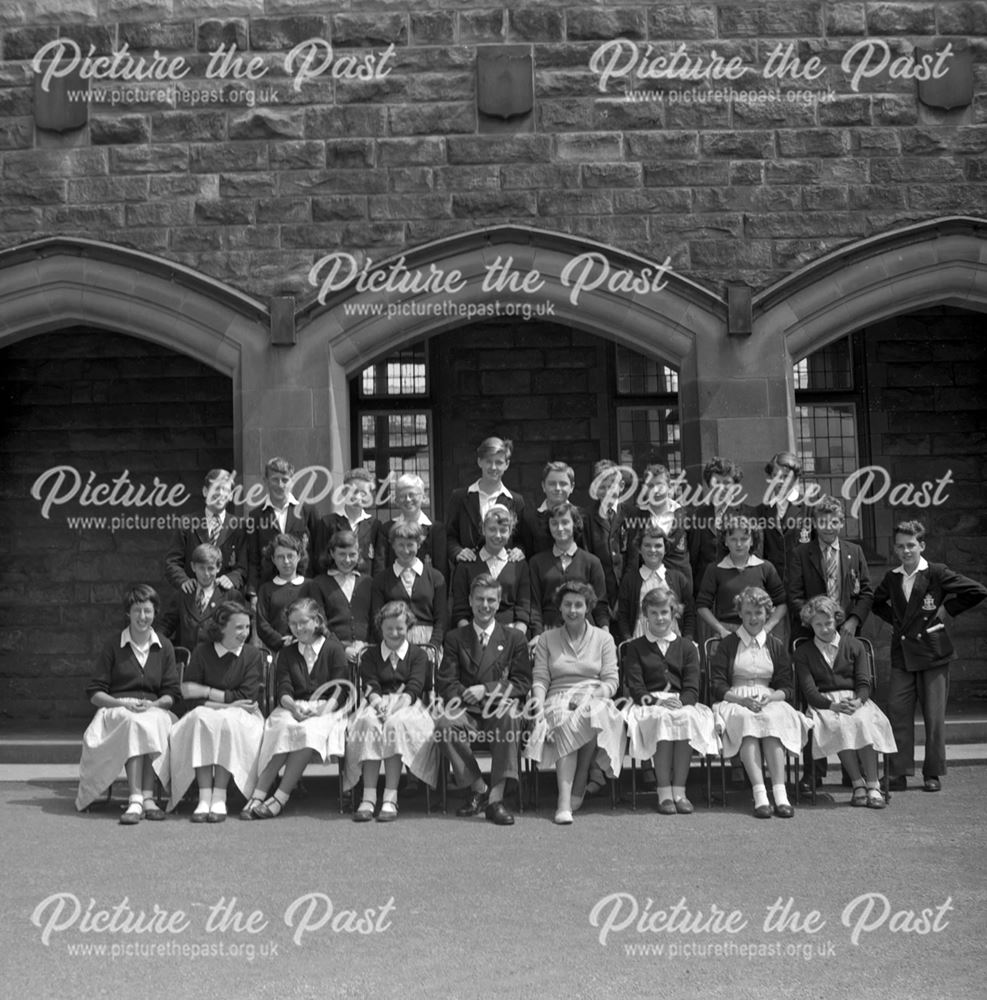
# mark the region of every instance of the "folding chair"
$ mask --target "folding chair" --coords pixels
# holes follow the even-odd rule
[[[872,697],[876,690],[877,680],[875,651],[870,640],[857,636],[857,640],[863,646],[866,660]],[[888,759],[887,754],[879,752],[879,771],[883,772],[883,781],[882,790],[886,802],[890,805],[891,797],[888,776]],[[808,707],[805,693],[800,686],[796,676],[796,685],[799,701],[800,710],[804,711]],[[795,637],[792,643],[792,654],[803,643],[811,640],[806,636]],[[814,779],[811,783],[810,802],[814,807],[817,799],[817,791]],[[806,749],[812,760],[813,732],[810,728]]]
[[[704,782],[707,808],[711,808],[712,802],[711,790],[712,772],[707,756],[693,751],[692,758],[698,757]],[[645,762],[635,758],[631,752],[630,738],[628,733],[627,753],[631,761],[630,771],[631,775],[631,798],[632,810],[637,811],[637,776],[638,766]],[[621,693],[627,705],[631,705],[631,697],[626,685],[624,662],[625,649],[632,640],[626,640],[618,645],[618,662],[620,673]],[[706,705],[706,681],[705,672],[700,661],[700,685],[699,702]],[[699,650],[698,644],[693,642],[698,654]]]
[[[705,674],[704,684],[711,709],[712,707],[712,680],[711,663],[721,640],[717,635],[705,640],[702,661],[702,667]],[[785,772],[784,779],[786,784],[793,783],[794,791],[795,805],[799,805],[799,776],[800,754],[794,754],[783,747],[785,760]],[[726,761],[720,740],[720,780],[723,805],[726,806]],[[763,760],[761,767],[765,767]]]

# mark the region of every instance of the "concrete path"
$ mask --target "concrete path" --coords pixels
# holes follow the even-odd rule
[[[884,812],[852,809],[838,786],[814,808],[802,807],[793,821],[751,818],[746,791],[735,789],[727,808],[699,809],[692,817],[658,817],[647,799],[637,813],[593,801],[568,829],[552,826],[548,775],[540,813],[526,813],[511,830],[449,816],[424,817],[422,797],[405,802],[397,824],[359,826],[335,811],[335,781],[313,778],[308,796],[275,821],[194,826],[184,813],[162,823],[119,826],[120,802],[77,816],[70,781],[46,780],[0,783],[3,909],[0,919],[0,978],[6,996],[36,1000],[135,996],[151,998],[508,998],[810,998],[978,1000],[984,996],[983,934],[987,919],[987,880],[983,859],[987,768],[957,767],[940,795],[904,792]]]

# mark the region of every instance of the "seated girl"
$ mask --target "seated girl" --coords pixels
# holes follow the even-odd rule
[[[700,673],[698,653],[692,640],[677,636],[673,624],[683,608],[678,596],[666,587],[660,586],[648,591],[642,602],[644,622],[643,633],[623,647],[623,666],[626,689],[633,702],[625,711],[632,755],[639,760],[654,759],[660,813],[668,815],[694,812],[685,790],[692,752],[696,751],[704,756],[718,753],[712,710],[699,703]]]
[[[266,721],[258,761],[258,779],[250,799],[241,813],[241,819],[272,818],[280,815],[308,764],[315,759],[327,764],[332,756],[342,758],[345,749],[346,715],[340,708],[346,704],[349,685],[346,655],[341,643],[327,634],[326,622],[317,601],[303,597],[288,608],[288,625],[296,642],[283,648],[277,657],[276,680],[277,706]],[[284,771],[277,790],[267,797],[282,767]]]
[[[772,565],[754,554],[753,548],[761,543],[759,533],[753,528],[749,519],[740,515],[728,515],[719,537],[729,553],[718,562],[707,566],[701,582],[696,602],[698,618],[703,624],[701,640],[711,636],[725,637],[740,627],[741,622],[736,597],[748,588],[755,587],[767,592],[773,603],[773,609],[764,625],[765,631],[771,633],[787,617],[786,594],[778,573]]]
[[[400,523],[418,525],[421,530],[421,537],[418,554],[423,563],[436,569],[445,576],[448,566],[448,556],[446,530],[443,523],[431,520],[422,508],[425,496],[425,485],[420,476],[413,474],[405,474],[398,477],[394,487],[394,502],[399,512],[397,517],[382,524],[380,530],[380,542],[375,553],[373,565],[374,574],[381,572],[393,564],[394,556],[390,543],[390,531],[393,526]]]
[[[264,727],[263,718],[257,703],[263,678],[263,653],[248,644],[251,624],[250,613],[246,607],[233,601],[218,605],[208,626],[209,639],[197,646],[185,671],[181,692],[189,711],[175,726],[171,735],[171,797],[168,808],[173,811],[194,779],[197,785],[199,798],[191,819],[193,823],[221,823],[227,818],[226,797],[231,779],[245,797],[250,797],[256,782],[256,765]]]
[[[364,692],[363,704],[353,718],[347,734],[343,789],[352,789],[361,777],[363,782],[362,800],[353,817],[355,822],[368,822],[374,818],[377,801],[377,785],[382,761],[385,775],[383,801],[376,817],[379,822],[391,822],[397,819],[398,786],[403,765],[418,778],[435,787],[438,773],[438,748],[434,741],[435,723],[421,700],[429,682],[429,663],[424,651],[409,641],[409,633],[415,624],[415,619],[407,604],[401,601],[390,601],[382,606],[375,619],[376,632],[382,636],[382,644],[368,647],[360,660],[359,683]]]
[[[308,563],[307,547],[303,539],[291,534],[282,533],[275,536],[264,550],[264,555],[273,561],[276,572],[274,579],[261,584],[258,591],[257,604],[257,635],[261,642],[274,653],[292,639],[287,621],[287,609],[294,601],[309,595],[308,582],[303,574]]]
[[[425,566],[418,556],[421,539],[421,527],[415,524],[394,523],[390,530],[390,545],[395,557],[395,562],[372,579],[370,617],[375,622],[380,611],[386,604],[396,601],[407,603],[416,621],[408,639],[416,645],[431,644],[440,649],[446,629],[448,615],[446,583],[442,573],[433,567]],[[374,637],[383,638],[379,633]]]
[[[136,585],[126,595],[122,604],[128,617],[127,627],[104,644],[86,692],[97,711],[84,734],[76,808],[83,811],[111,785],[123,766],[126,774],[130,801],[119,822],[135,826],[141,819],[162,820],[165,816],[155,798],[155,776],[159,777],[166,789],[169,781],[169,734],[177,717],[170,711],[180,699],[179,678],[172,643],[157,636],[152,626],[160,605],[157,593],[148,585]]]
[[[612,700],[617,691],[619,680],[615,643],[607,630],[590,624],[588,619],[598,598],[593,586],[570,579],[557,588],[555,597],[562,624],[540,634],[535,644],[532,697],[535,724],[524,754],[543,768],[555,766],[559,794],[554,822],[564,825],[573,823],[573,813],[581,807],[588,782],[590,767],[594,762],[611,779],[619,775],[623,756],[625,728],[623,719]]]
[[[738,753],[753,789],[754,817],[768,819],[771,815],[761,758],[766,762],[771,779],[775,815],[786,819],[795,815],[785,788],[784,751],[798,754],[806,741],[811,722],[793,708],[794,686],[789,656],[783,644],[767,633],[766,624],[773,607],[771,597],[761,588],[748,587],[735,597],[735,606],[743,625],[720,641],[710,663],[712,696],[725,757],[732,757]]]
[[[667,588],[675,595],[681,621],[673,618],[673,627],[676,633],[690,640],[695,639],[696,615],[691,582],[683,573],[665,564],[668,538],[663,527],[653,524],[645,528],[638,539],[637,548],[641,558],[640,567],[632,563],[621,582],[618,594],[616,625],[616,638],[619,643],[643,635],[645,628],[643,602],[648,593],[657,588]]]
[[[569,502],[553,507],[549,517],[549,527],[553,540],[553,548],[536,554],[529,562],[531,593],[531,634],[536,637],[546,629],[560,625],[563,621],[554,597],[563,583],[579,582],[589,584],[597,598],[591,610],[594,624],[605,630],[609,625],[610,617],[604,573],[599,558],[576,546],[575,532],[583,527],[580,510]]]
[[[886,804],[878,779],[878,752],[895,753],[897,747],[888,719],[871,699],[872,669],[862,642],[837,630],[844,620],[844,613],[837,602],[824,595],[812,598],[803,607],[800,614],[802,624],[812,629],[815,638],[799,643],[794,658],[796,675],[813,723],[813,757],[823,759],[836,752],[850,777],[853,790],[850,805],[882,809]]]
[[[501,624],[511,626],[526,634],[530,618],[530,588],[528,564],[526,560],[511,560],[506,547],[516,526],[516,515],[508,508],[498,504],[489,509],[483,520],[484,540],[476,561],[456,564],[452,586],[452,617],[458,626],[466,625],[471,621],[470,594],[473,580],[482,575],[488,574],[498,581],[501,587],[501,603],[495,619]]]
[[[330,633],[343,645],[350,663],[355,664],[369,640],[371,591],[372,577],[358,572],[359,546],[357,535],[349,530],[338,530],[331,537],[328,544],[326,572],[308,582],[310,596],[320,604]]]

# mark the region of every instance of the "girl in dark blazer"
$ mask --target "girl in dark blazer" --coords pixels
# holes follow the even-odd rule
[[[416,620],[409,637],[417,645],[430,643],[440,649],[447,626],[447,590],[444,576],[433,567],[425,566],[417,556],[421,538],[421,530],[418,525],[399,522],[391,526],[390,543],[395,555],[395,562],[373,578],[371,593],[371,619],[375,621],[381,609],[389,602],[398,601],[408,604]]]
[[[345,648],[349,661],[354,664],[369,641],[372,577],[358,572],[359,546],[357,535],[348,529],[337,531],[329,540],[327,554],[328,568],[324,573],[309,582],[309,594],[321,604],[329,631]]]
[[[524,559],[513,560],[505,547],[516,526],[516,518],[512,511],[501,505],[496,505],[488,511],[484,521],[484,543],[475,562],[460,563],[455,567],[452,588],[452,619],[459,627],[471,622],[470,593],[473,580],[479,576],[489,574],[497,580],[501,590],[501,602],[495,618],[500,624],[512,626],[526,635],[531,616],[530,582],[528,562]]]
[[[385,776],[384,800],[376,817],[380,823],[397,819],[398,786],[403,766],[407,766],[410,772],[434,788],[438,771],[438,749],[434,739],[434,721],[421,701],[429,681],[429,663],[424,651],[409,642],[409,629],[415,625],[415,617],[402,600],[385,603],[376,615],[374,627],[383,640],[380,645],[369,646],[362,656],[359,669],[359,682],[363,692],[363,704],[354,716],[347,732],[344,788],[352,788],[362,776],[363,783],[362,800],[353,817],[355,822],[366,822],[374,818],[380,767],[383,761]]]
[[[597,595],[597,602],[592,611],[593,625],[607,630],[610,620],[605,578],[599,559],[576,546],[573,532],[582,524],[579,509],[569,503],[564,503],[552,509],[549,525],[554,542],[552,550],[539,553],[529,562],[531,582],[531,636],[536,637],[546,630],[561,625],[562,621],[555,599],[556,590],[565,582],[575,581],[590,584]]]
[[[855,638],[838,632],[844,613],[837,602],[822,594],[811,599],[801,610],[801,622],[813,631],[814,638],[800,643],[795,651],[794,662],[798,682],[813,721],[813,751],[816,758],[824,758],[837,752],[851,780],[853,789],[851,805],[880,809],[886,806],[878,781],[878,751],[891,754],[896,748],[889,721],[872,700],[872,666],[863,645]]]
[[[641,555],[641,565],[631,564],[621,583],[618,594],[616,628],[616,641],[621,642],[643,635],[644,629],[642,597],[658,586],[665,586],[675,594],[681,620],[674,626],[683,637],[691,640],[695,638],[696,614],[691,582],[684,574],[665,564],[664,559],[669,540],[665,530],[656,525],[646,527],[637,544]]]
[[[302,598],[289,606],[287,618],[295,642],[284,647],[278,655],[275,680],[277,706],[266,721],[259,754],[257,783],[241,814],[242,819],[279,817],[308,764],[315,759],[327,764],[332,756],[342,757],[345,745],[346,715],[340,710],[348,701],[348,671],[345,651],[338,641],[330,636],[319,604],[311,598]],[[269,791],[283,766],[284,771],[277,790],[269,797]]]

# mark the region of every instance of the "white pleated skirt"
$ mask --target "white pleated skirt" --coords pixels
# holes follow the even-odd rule
[[[595,737],[597,741],[596,764],[610,779],[619,776],[623,761],[626,730],[624,718],[610,698],[586,698],[576,709],[569,709],[569,703],[574,691],[566,690],[547,697],[544,710],[544,719],[535,723],[523,755],[536,762],[541,769],[554,767],[559,759],[575,752]]]
[[[249,797],[256,783],[258,757],[264,730],[263,716],[256,706],[250,709],[232,705],[214,708],[200,706],[182,718],[174,727],[171,734],[171,796],[168,807],[169,811],[175,809],[186,791],[195,782],[195,768],[203,766],[218,765],[230,771],[233,783],[245,797]]]
[[[824,758],[844,750],[858,750],[872,745],[880,753],[897,753],[897,747],[889,721],[873,700],[869,700],[851,715],[826,710],[809,709],[809,715],[813,722],[813,758]],[[853,691],[844,690],[826,693],[826,697],[839,702],[851,700],[856,696]]]
[[[328,763],[331,757],[340,757],[344,754],[347,723],[347,713],[343,711],[308,717],[298,722],[287,708],[279,707],[274,710],[265,722],[257,767],[258,774],[262,773],[275,755],[308,749],[316,752],[323,763]]]
[[[431,716],[420,700],[416,700],[409,706],[390,711],[382,724],[369,702],[363,704],[350,721],[346,736],[344,775],[344,789],[348,790],[356,785],[362,774],[362,764],[366,761],[382,761],[397,754],[408,770],[422,781],[435,788],[438,779],[439,751],[434,738],[435,725]],[[400,695],[386,695],[383,699],[388,710]]]
[[[627,707],[624,712],[632,755],[635,759],[644,760],[652,758],[657,750],[657,743],[665,741],[687,741],[692,749],[702,755],[716,755],[719,750],[715,729],[713,712],[708,706],[697,704],[671,708],[656,704],[652,705],[632,705]]]
[[[725,757],[731,757],[737,754],[744,738],[751,737],[758,739],[773,737],[779,739],[785,749],[792,753],[798,753],[805,744],[813,722],[786,701],[775,701],[765,704],[759,712],[753,712],[744,706],[731,702],[722,701],[713,706],[717,730],[720,734]],[[747,696],[752,696],[765,693],[766,688],[757,686],[733,687],[732,693]]]
[[[104,794],[120,773],[128,759],[138,756],[150,755],[154,771],[167,792],[170,778],[170,755],[169,736],[177,717],[169,711],[156,707],[140,712],[133,712],[124,707],[100,708],[83,734],[83,748],[80,763],[80,781],[76,799],[76,808],[81,811]]]

